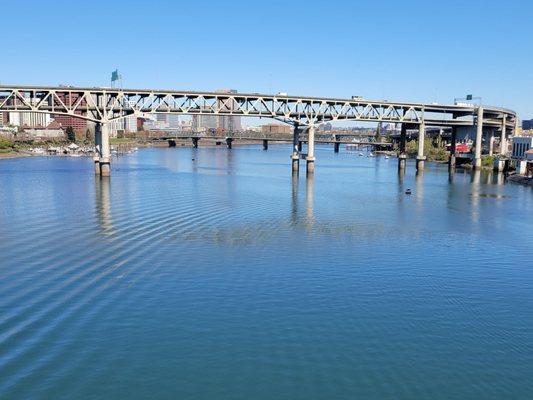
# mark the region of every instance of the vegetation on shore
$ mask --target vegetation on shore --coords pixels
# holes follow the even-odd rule
[[[9,153],[15,152],[16,150],[14,142],[6,138],[2,137],[0,137],[0,153],[4,154]]]
[[[425,138],[424,143],[424,152],[428,161],[432,161],[443,162],[448,161],[449,157],[449,152],[443,147],[435,143],[433,139],[429,138]],[[406,143],[406,151],[407,155],[411,157],[415,157],[418,153],[418,140],[411,140]]]

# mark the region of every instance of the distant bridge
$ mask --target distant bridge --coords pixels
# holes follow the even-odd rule
[[[268,117],[290,124],[294,127],[292,159],[293,170],[298,170],[300,157],[306,159],[308,172],[314,172],[314,161],[315,125],[327,121],[352,121],[402,123],[402,137],[399,156],[405,155],[405,129],[416,127],[419,131],[419,148],[417,160],[417,168],[424,168],[424,134],[426,126],[452,127],[454,132],[459,127],[476,127],[475,167],[481,167],[481,151],[483,127],[495,130],[504,142],[508,133],[513,133],[518,122],[516,113],[507,109],[489,106],[428,104],[405,102],[376,101],[360,98],[344,99],[278,95],[157,90],[63,87],[17,86],[0,86],[0,111],[30,112],[66,115],[96,122],[95,142],[99,153],[95,160],[95,171],[103,175],[110,175],[110,153],[108,123],[131,115],[141,117],[147,114],[226,115],[249,117]],[[299,135],[305,131],[308,137],[307,153],[303,154],[298,148]],[[400,157],[400,167],[404,158]]]

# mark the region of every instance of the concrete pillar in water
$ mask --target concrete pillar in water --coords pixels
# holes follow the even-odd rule
[[[474,159],[474,163],[473,165],[475,169],[480,169],[482,164],[481,163],[482,136],[483,130],[483,107],[479,106],[477,111],[476,130],[475,152]]]
[[[298,124],[295,124],[293,128],[293,147],[291,156],[292,164],[292,171],[295,172],[299,171],[299,157],[300,159],[299,153],[301,149],[300,147],[299,134],[299,129]]]
[[[263,140],[263,150],[268,150],[268,140],[264,139],[266,140]]]
[[[334,138],[335,142],[334,143],[334,152],[337,153],[339,152],[340,144],[339,139],[335,134]]]
[[[455,168],[456,164],[456,145],[457,133],[457,129],[456,127],[452,127],[451,142],[450,149],[449,168]]]
[[[100,175],[101,173],[100,166],[101,148],[102,142],[102,138],[101,123],[96,123],[95,128],[95,153],[93,158],[94,162],[94,170],[96,175]]]
[[[233,139],[231,138],[226,138],[226,145],[228,149],[232,149],[232,145]]]
[[[424,155],[425,130],[425,123],[421,122],[419,126],[418,147],[418,151],[416,159],[416,169],[419,170],[423,170],[426,158]]]
[[[109,136],[109,128],[108,123],[104,122],[105,123],[101,123],[101,147],[100,168],[100,172],[101,176],[110,176],[111,172],[110,167],[110,162],[111,156]]]
[[[504,114],[502,121],[501,133],[500,148],[500,155],[502,156],[506,156],[507,154],[507,143],[506,122],[506,115]]]
[[[306,160],[306,169],[307,173],[313,173],[314,171],[314,164],[315,160],[314,151],[314,142],[315,128],[312,122],[308,129],[308,150]]]
[[[402,123],[401,128],[400,142],[399,146],[398,163],[398,169],[405,169],[406,165],[406,159],[407,157],[405,152],[406,146],[406,137],[407,125],[404,123]]]

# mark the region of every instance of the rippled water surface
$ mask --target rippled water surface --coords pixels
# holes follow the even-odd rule
[[[112,179],[94,179],[91,160],[76,158],[26,158],[0,161],[0,399],[184,398],[196,399],[531,399],[533,395],[533,218],[533,190],[504,182],[501,176],[460,172],[449,175],[445,166],[428,165],[424,174],[416,177],[411,163],[403,179],[397,175],[396,159],[368,158],[319,146],[315,178],[291,177],[288,146],[280,145],[263,152],[259,147],[180,149],[147,149],[114,161]]]

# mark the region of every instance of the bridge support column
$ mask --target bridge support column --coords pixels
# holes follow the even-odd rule
[[[198,146],[199,138],[192,138],[193,149],[194,148],[198,148]]]
[[[405,152],[406,146],[406,137],[407,125],[404,123],[402,123],[401,128],[398,159],[398,169],[401,170],[405,169],[407,156]]]
[[[264,139],[263,142],[263,150],[268,150],[268,140]]]
[[[416,159],[416,169],[419,170],[423,170],[426,158],[424,155],[425,130],[425,124],[423,121],[419,126],[418,148],[418,151]]]
[[[449,168],[453,169],[456,165],[456,145],[457,133],[457,129],[456,127],[452,127],[451,140],[450,151],[449,164]]]
[[[340,147],[340,143],[338,138],[335,134],[334,141],[335,139],[334,146],[334,152],[337,153],[339,152]]]
[[[315,160],[314,153],[314,144],[315,128],[313,124],[311,124],[308,129],[308,151],[306,159],[306,170],[308,174],[313,173],[314,173],[315,166],[314,164]]]
[[[226,143],[227,149],[232,149],[232,146],[233,138],[226,138]]]
[[[292,162],[292,171],[294,172],[298,172],[299,170],[300,147],[299,134],[299,128],[298,124],[295,124],[293,128],[293,145],[291,158]]]
[[[100,171],[100,176],[110,176],[111,172],[110,165],[111,153],[110,149],[109,132],[109,128],[107,123],[101,123],[101,146]]]
[[[95,128],[95,153],[93,158],[94,162],[94,169],[95,175],[100,175],[101,173],[100,166],[101,148],[102,150],[101,144],[102,146],[102,136],[101,125],[100,123],[96,123]]]
[[[474,161],[473,165],[475,169],[481,169],[481,156],[482,144],[483,122],[483,107],[478,107],[477,113],[476,130],[475,152]]]
[[[493,156],[494,144],[495,137],[494,134],[494,130],[491,129],[489,140],[489,156]]]
[[[503,116],[501,131],[500,150],[500,155],[505,157],[507,154],[508,147],[507,143],[506,122],[506,115]]]

